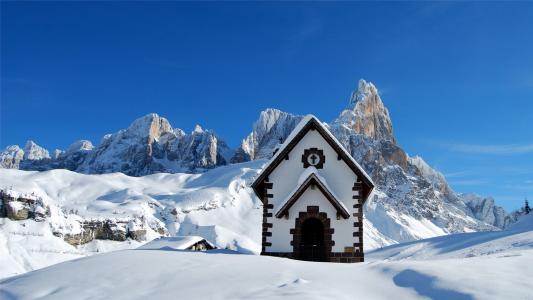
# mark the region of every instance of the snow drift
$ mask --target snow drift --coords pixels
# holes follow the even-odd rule
[[[0,281],[0,296],[4,299],[127,299],[144,299],[149,297],[159,299],[191,298],[210,299],[352,299],[454,299],[529,299],[531,295],[533,270],[527,267],[533,259],[533,220],[531,215],[526,218],[515,228],[503,232],[468,233],[421,241],[386,248],[367,254],[368,262],[356,264],[344,264],[305,262],[281,258],[236,254],[226,250],[217,250],[205,252],[150,250],[134,250],[118,251],[59,264],[40,270]]]

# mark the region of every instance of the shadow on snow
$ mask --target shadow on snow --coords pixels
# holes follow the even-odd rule
[[[459,300],[471,300],[475,299],[471,295],[452,290],[441,288],[436,286],[436,281],[437,277],[433,276],[429,276],[419,272],[409,269],[402,271],[393,277],[393,281],[397,287],[412,288],[420,295],[436,300],[446,300],[450,299]]]

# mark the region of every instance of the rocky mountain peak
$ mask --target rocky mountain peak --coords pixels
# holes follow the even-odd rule
[[[34,142],[32,140],[28,140],[25,146],[23,159],[28,160],[35,160],[50,159],[50,156],[48,151],[44,148],[38,145]]]
[[[259,119],[254,123],[252,132],[244,139],[231,160],[232,163],[264,158],[270,158],[276,146],[286,138],[303,117],[278,110],[279,109],[268,108],[260,113]]]
[[[494,226],[501,228],[505,228],[509,225],[515,221],[511,215],[508,215],[502,207],[496,205],[494,198],[490,197],[483,197],[473,193],[463,193],[457,195],[466,205],[470,210],[471,214],[476,218]]]
[[[277,109],[271,108],[267,108],[261,112],[258,120],[254,124],[253,129],[258,132],[267,132],[271,130],[276,124],[280,119],[286,118],[287,113]]]
[[[52,153],[51,157],[56,160],[60,158],[60,156],[64,154],[64,151],[63,151],[59,149],[55,149]]]
[[[20,161],[23,160],[24,154],[24,150],[23,150],[17,145],[11,145],[6,147],[4,151],[0,152],[0,167],[5,168],[13,168],[18,169],[20,166]]]
[[[151,113],[146,115],[135,120],[126,130],[127,136],[134,136],[143,138],[146,137],[148,138],[148,142],[151,143],[156,140],[165,133],[172,132],[172,128],[168,120],[162,117],[155,113]]]
[[[83,151],[90,151],[94,149],[94,146],[91,141],[87,140],[80,140],[73,143],[68,147],[66,152],[70,152]]]
[[[130,126],[115,133],[105,135],[96,147],[88,140],[79,140],[70,145],[66,151],[58,150],[54,151],[51,159],[47,150],[30,141],[26,144],[24,151],[17,146],[10,146],[0,153],[0,167],[40,171],[54,169],[66,169],[83,173],[99,173],[122,172],[129,175],[139,176],[161,172],[196,172],[226,164],[233,154],[233,150],[211,130],[201,128],[198,124],[190,136],[178,128],[172,128],[168,120],[154,113],[139,118],[132,122]]]
[[[358,102],[363,101],[374,95],[378,94],[378,91],[374,84],[363,79],[359,79],[358,86],[357,90],[353,91],[350,98],[349,104],[349,108],[354,109],[357,103]]]
[[[384,105],[377,89],[372,83],[361,79],[358,84],[358,88],[351,95],[348,106],[333,123],[346,128],[352,130],[356,133],[362,134],[376,140],[386,140],[397,143],[393,133],[392,123],[387,109]]]
[[[193,130],[193,134],[196,133],[196,134],[200,134],[204,132],[204,129],[198,124],[196,124]]]

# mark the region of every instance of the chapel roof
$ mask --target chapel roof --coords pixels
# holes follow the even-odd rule
[[[313,115],[306,115],[297,125],[285,140],[270,160],[266,164],[261,172],[251,185],[257,195],[262,199],[262,192],[263,194],[265,180],[277,166],[288,154],[306,134],[310,130],[317,130],[317,131],[337,153],[337,154],[361,180],[363,184],[363,191],[362,200],[365,201],[374,187],[374,183],[370,177],[326,127]]]

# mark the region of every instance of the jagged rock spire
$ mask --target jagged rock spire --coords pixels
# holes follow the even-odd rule
[[[146,115],[135,120],[126,130],[127,136],[147,137],[150,144],[151,143],[156,140],[165,133],[172,132],[172,128],[170,124],[166,118],[160,117],[158,114],[152,113]]]
[[[49,159],[50,157],[49,153],[48,151],[31,140],[28,140],[25,146],[24,151],[24,159],[27,160],[34,160]]]
[[[303,117],[278,110],[279,109],[268,108],[260,113],[259,119],[254,123],[253,130],[242,142],[240,148],[238,148],[234,156],[231,160],[232,163],[242,162],[244,161],[271,157],[277,145],[286,138]]]
[[[352,130],[356,133],[363,134],[374,139],[391,141],[397,143],[393,132],[392,123],[387,109],[384,105],[377,89],[372,83],[361,79],[358,84],[358,88],[351,95],[348,106],[333,123],[347,128]]]

